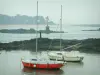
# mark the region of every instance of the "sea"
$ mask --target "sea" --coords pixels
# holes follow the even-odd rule
[[[33,51],[25,50],[10,50],[12,51],[1,50],[0,53],[0,75],[100,75],[100,54],[90,53],[78,53],[84,56],[84,58],[82,62],[68,62],[59,70],[54,70],[38,69],[34,69],[24,68],[21,62],[21,58],[24,57],[28,57],[33,56],[33,57],[37,54]],[[100,38],[100,31],[81,31],[84,30],[97,30],[100,26],[84,25],[64,25],[63,24],[62,29],[65,33],[64,34],[63,32],[61,37],[60,33],[56,33],[44,34],[42,32],[42,38],[59,39],[59,38],[72,40],[74,39],[81,40],[91,38]],[[32,33],[34,34],[20,34],[4,33],[0,33],[0,42],[3,43],[7,43],[15,41],[28,40],[36,38],[36,34]],[[20,29],[18,28],[28,29],[32,28],[36,29],[36,25],[0,25],[0,29]],[[58,25],[50,25],[50,30],[59,31],[60,31],[60,26]],[[36,30],[43,30],[45,29],[45,25],[38,25],[38,29]],[[44,58],[46,53],[44,50]],[[38,36],[39,38],[39,33]],[[39,56],[41,56],[40,54]],[[39,52],[38,53],[39,55]]]
[[[83,40],[81,39],[96,38],[100,38],[100,31],[81,31],[84,30],[96,30],[100,28],[100,25],[95,25],[97,26],[93,25],[95,26],[91,25],[62,25],[62,31],[66,32],[64,33],[59,34],[61,33],[54,33],[46,34],[42,33],[42,38],[58,39],[62,38],[60,39],[70,39],[68,40],[74,39]],[[5,33],[0,33],[0,42],[5,43],[6,43],[14,41],[28,40],[36,38],[36,34],[32,33],[34,34],[19,34]],[[47,25],[38,25],[38,29],[37,28],[37,26],[35,25],[0,25],[0,29],[35,29],[40,30],[45,30],[46,26]],[[51,25],[49,26],[50,30],[56,31],[60,31],[60,26],[58,25]],[[38,35],[38,39],[40,37],[39,33]]]

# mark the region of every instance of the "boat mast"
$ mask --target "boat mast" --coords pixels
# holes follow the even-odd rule
[[[37,3],[37,14],[36,18],[37,16],[36,25],[36,53],[37,55],[38,45],[38,0]]]
[[[60,22],[60,52],[62,49],[62,40],[61,42],[62,36],[62,4],[61,7],[61,11]]]

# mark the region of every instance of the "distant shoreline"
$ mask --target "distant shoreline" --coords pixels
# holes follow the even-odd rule
[[[100,27],[100,24],[76,24],[78,25],[74,24],[73,26],[79,26],[90,27]]]
[[[16,16],[12,16],[1,14],[0,15],[0,25],[8,25],[6,24],[15,25],[13,24],[17,25],[20,24],[21,25],[25,24],[28,25],[33,24],[31,25],[36,25],[37,23],[37,16],[30,16],[17,14]],[[46,18],[42,16],[38,16],[38,20],[39,20],[38,24],[46,24]],[[51,25],[55,25],[57,23],[52,22],[54,21],[49,20],[48,24]]]
[[[84,31],[100,31],[100,27],[99,29],[93,30],[81,30]]]

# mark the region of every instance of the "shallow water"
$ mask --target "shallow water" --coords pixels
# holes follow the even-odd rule
[[[59,70],[46,70],[36,69],[38,70],[34,69],[36,70],[33,69],[23,68],[23,66],[21,62],[21,57],[25,56],[26,57],[27,57],[33,56],[37,53],[28,51],[23,51],[19,50],[21,51],[10,51],[8,52],[4,51],[0,52],[1,53],[0,56],[0,75],[100,75],[100,54],[90,54],[82,53],[80,54],[84,55],[84,59],[83,61],[79,63],[80,62],[75,62],[73,63],[74,62],[69,62],[63,67]],[[44,51],[44,55],[45,57],[45,53]]]

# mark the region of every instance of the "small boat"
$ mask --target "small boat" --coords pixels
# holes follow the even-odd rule
[[[26,67],[32,68],[45,69],[60,69],[63,65],[64,67],[64,63],[60,61],[54,61],[50,60],[36,59],[22,59],[23,66]]]
[[[77,62],[81,62],[82,61],[84,57],[81,55],[80,55],[78,51],[73,51],[69,52],[66,52],[64,56],[64,60],[67,61]]]
[[[51,51],[53,52],[49,52],[48,55],[50,60],[57,60],[60,61],[58,60],[64,61],[66,61],[69,62],[67,61],[72,62],[81,62],[82,61],[84,57],[82,55],[78,55],[80,54],[75,51],[68,52],[64,51]]]
[[[64,62],[60,61],[53,61],[48,59],[38,58],[38,56],[35,57],[37,58],[31,58],[33,59],[29,58],[28,59],[22,58],[21,60],[24,67],[32,68],[41,69],[59,69],[64,66]],[[37,31],[36,34],[36,56],[37,54],[37,48],[38,44],[37,46],[38,41],[37,36]],[[38,20],[38,0],[37,2],[37,22]],[[38,23],[37,24],[38,26]]]

